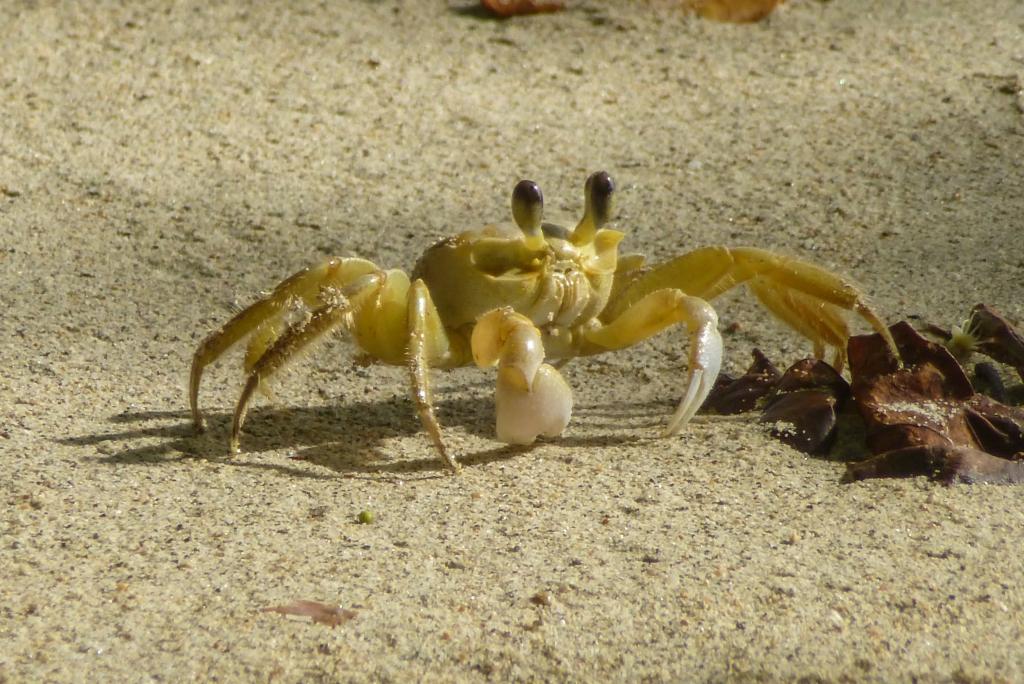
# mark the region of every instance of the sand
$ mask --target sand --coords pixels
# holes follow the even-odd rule
[[[675,681],[1021,681],[1024,675],[1024,488],[940,485],[921,478],[840,485],[844,463],[805,456],[771,439],[753,419],[699,418],[677,439],[657,437],[685,382],[685,334],[673,331],[623,353],[576,361],[565,369],[578,405],[565,437],[525,451],[493,440],[493,374],[471,369],[436,375],[435,390],[446,441],[466,467],[457,478],[447,474],[418,424],[402,368],[359,366],[349,344],[336,339],[288,371],[250,413],[240,456],[227,458],[227,433],[241,378],[238,352],[209,370],[201,392],[211,429],[194,437],[185,397],[190,356],[207,333],[288,274],[327,255],[360,256],[406,269],[435,238],[508,217],[508,191],[523,176],[543,185],[551,215],[577,215],[587,173],[607,168],[619,185],[615,226],[628,234],[622,248],[662,259],[704,244],[751,244],[811,260],[857,279],[885,319],[957,324],[977,301],[1024,320],[1024,96],[1024,5],[1017,0],[904,2],[794,0],[761,25],[725,26],[682,15],[666,4],[578,2],[562,14],[494,22],[462,1],[315,3],[5,3],[0,9],[0,405],[0,477],[3,509],[0,551],[0,681],[474,681],[478,680]],[[810,345],[772,320],[748,293],[739,290],[717,300],[731,372],[744,368],[755,345],[783,366],[809,353]],[[355,619],[336,628],[259,610],[299,599],[324,601],[356,611]]]

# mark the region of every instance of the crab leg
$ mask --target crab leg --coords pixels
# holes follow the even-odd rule
[[[842,372],[846,359],[846,343],[850,336],[849,328],[841,310],[836,306],[804,294],[796,290],[773,287],[759,279],[749,280],[749,286],[763,306],[779,319],[814,343],[814,357],[824,358],[826,345],[835,349],[832,365],[838,372]]]
[[[247,380],[236,406],[233,419],[230,440],[230,451],[234,454],[240,451],[240,434],[252,396],[257,389],[275,372],[318,339],[330,331],[344,324],[351,307],[345,302],[326,305],[315,311],[307,320],[291,325],[254,364],[248,375]]]
[[[297,272],[277,286],[274,291],[237,314],[220,328],[206,337],[195,352],[190,373],[189,399],[195,430],[202,431],[206,425],[198,407],[199,388],[204,369],[234,345],[254,332],[246,358],[246,370],[250,371],[267,348],[271,346],[283,326],[282,318],[294,303],[300,303],[311,309],[321,306],[331,298],[335,289],[341,288],[356,279],[378,270],[374,264],[366,260],[350,258],[332,258]]]
[[[540,330],[525,316],[515,312],[508,306],[489,311],[479,318],[473,330],[471,344],[474,361],[481,367],[499,366],[496,388],[496,430],[498,439],[509,444],[532,444],[539,434],[552,437],[561,435],[569,421],[573,403],[571,390],[557,370],[549,364],[543,363],[545,354]]]
[[[418,414],[440,454],[454,471],[460,467],[445,449],[431,402],[428,371],[431,363],[444,366],[460,365],[461,359],[452,360],[452,345],[424,283],[419,280],[410,286],[408,276],[397,270],[381,271],[369,262],[353,259],[334,259],[299,272],[280,285],[269,295],[242,312],[205,340],[194,356],[190,388],[194,420],[201,425],[196,399],[203,368],[247,335],[251,335],[246,361],[247,379],[234,411],[230,443],[232,453],[238,453],[241,432],[251,400],[257,390],[264,390],[266,381],[286,364],[334,329],[346,326],[367,354],[385,363],[408,365]],[[303,319],[285,328],[283,318],[288,306],[296,299],[314,310]]]
[[[629,347],[677,323],[683,322],[689,330],[689,355],[687,388],[665,430],[665,436],[676,434],[687,424],[703,403],[713,387],[721,366],[723,342],[717,328],[718,317],[710,305],[702,299],[688,295],[680,290],[667,288],[651,292],[604,326],[585,333],[585,343],[581,353],[589,354]]]
[[[275,373],[328,333],[342,326],[349,327],[364,349],[383,357],[388,351],[373,334],[383,331],[385,340],[391,339],[387,334],[396,323],[404,330],[405,320],[404,311],[396,318],[393,307],[388,306],[396,291],[404,297],[408,288],[408,279],[399,271],[378,271],[363,276],[332,294],[331,301],[315,310],[307,317],[289,326],[252,365],[235,409],[230,440],[230,451],[238,454],[241,431],[252,396]],[[399,341],[399,351],[403,348]]]
[[[819,352],[826,345],[837,347],[837,358],[843,358],[843,349],[849,334],[840,312],[844,310],[855,312],[880,333],[892,349],[897,349],[888,329],[871,308],[858,288],[830,271],[804,261],[749,247],[731,248],[716,246],[699,249],[676,258],[639,275],[615,290],[612,301],[602,314],[602,319],[609,321],[651,292],[666,287],[677,288],[691,295],[710,300],[744,282],[749,282],[755,294],[771,313],[811,340]]]
[[[408,345],[407,354],[413,398],[421,423],[427,431],[439,453],[453,471],[458,472],[461,467],[445,447],[434,411],[429,381],[429,367],[448,358],[451,354],[451,342],[430,296],[429,290],[422,280],[417,279],[408,290]]]

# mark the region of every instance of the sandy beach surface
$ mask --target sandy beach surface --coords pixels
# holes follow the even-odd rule
[[[575,2],[563,13],[501,21],[488,18],[468,1],[140,3],[11,2],[0,3],[0,503],[0,681],[417,681],[1022,681],[1024,673],[1024,488],[943,485],[922,478],[841,484],[843,462],[806,456],[775,441],[753,418],[699,418],[676,439],[657,436],[685,384],[686,334],[676,329],[622,353],[574,361],[564,371],[577,397],[574,418],[563,438],[516,450],[494,440],[493,373],[470,369],[435,375],[435,393],[446,442],[466,467],[451,477],[419,427],[403,368],[358,365],[352,345],[338,337],[287,370],[250,412],[239,457],[227,458],[227,437],[242,378],[238,351],[209,369],[200,394],[211,428],[194,436],[186,396],[191,353],[210,331],[287,275],[328,255],[362,256],[386,267],[410,268],[426,245],[453,232],[508,218],[509,189],[522,177],[542,184],[550,216],[577,216],[587,174],[608,169],[619,187],[614,226],[627,233],[623,248],[660,260],[706,244],[753,245],[808,259],[856,279],[885,319],[955,324],[979,301],[1024,320],[1024,4],[1018,0],[903,2],[793,0],[760,25],[707,23],[659,2]],[[739,289],[715,300],[726,335],[726,370],[744,369],[755,346],[783,367],[812,351],[806,342],[771,319],[749,293]],[[336,627],[260,610],[302,599],[338,604],[356,617]]]

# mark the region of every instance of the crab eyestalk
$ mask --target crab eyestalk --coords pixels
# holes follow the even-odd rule
[[[613,206],[614,181],[606,171],[600,171],[591,175],[587,180],[585,186],[585,206],[584,215],[572,233],[571,241],[578,246],[593,243],[596,234],[610,219]]]
[[[538,249],[543,247],[546,242],[542,232],[543,206],[543,196],[539,187],[535,182],[528,180],[522,180],[514,187],[511,204],[513,217],[516,223],[523,232],[525,237],[524,242],[529,249]]]

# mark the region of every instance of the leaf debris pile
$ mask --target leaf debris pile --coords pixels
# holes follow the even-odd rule
[[[901,357],[897,359],[879,334],[851,337],[848,347],[852,383],[848,383],[827,363],[812,358],[799,361],[782,374],[757,349],[748,372],[739,378],[722,376],[703,407],[705,411],[728,414],[761,409],[761,421],[769,425],[774,436],[805,453],[825,454],[835,439],[839,415],[857,415],[863,423],[867,448],[874,456],[848,464],[844,480],[925,475],[944,482],[1024,483],[1024,408],[1010,405],[977,391],[951,349],[965,359],[976,350],[1015,368],[1024,380],[1024,337],[1003,317],[986,305],[977,305],[963,328],[945,332],[931,326],[929,331],[942,339],[943,343],[930,342],[905,321],[890,327]],[[999,385],[997,371],[979,363],[979,376],[985,386]]]

